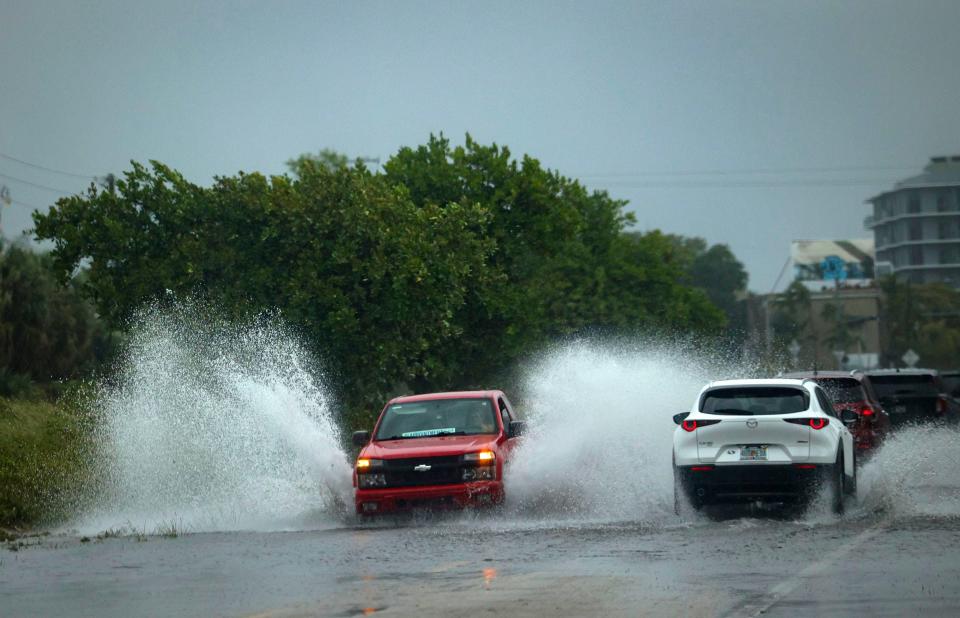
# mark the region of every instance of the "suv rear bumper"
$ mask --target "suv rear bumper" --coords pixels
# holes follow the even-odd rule
[[[744,465],[711,466],[707,465],[676,467],[677,480],[689,499],[702,504],[724,502],[736,502],[761,500],[782,501],[802,500],[809,497],[818,485],[826,468],[822,465],[806,464],[748,464]]]
[[[355,494],[355,506],[357,514],[372,515],[410,511],[414,509],[443,510],[490,506],[502,503],[504,498],[503,482],[499,481],[478,481],[478,482],[425,486],[378,489],[356,489]]]

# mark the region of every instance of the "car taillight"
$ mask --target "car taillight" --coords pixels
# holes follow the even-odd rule
[[[713,470],[713,466],[692,466],[689,470],[697,472],[702,471],[709,471]]]
[[[689,421],[685,420],[681,422],[681,426],[684,430],[688,432],[692,432],[701,427],[705,427],[716,424],[720,422],[720,420],[693,420]]]
[[[875,414],[874,410],[869,405],[865,404],[860,408],[860,414],[865,417],[869,417]]]
[[[941,414],[945,414],[947,407],[947,403],[945,397],[940,397],[937,401],[936,413]]]
[[[807,425],[813,429],[818,430],[822,429],[829,424],[829,419],[818,417],[814,418],[800,418],[782,419],[786,422],[799,425]]]

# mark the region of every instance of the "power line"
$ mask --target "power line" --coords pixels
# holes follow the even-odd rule
[[[92,175],[86,175],[69,172],[48,167],[27,161],[2,153],[0,153],[0,158],[2,158],[13,161],[26,166],[46,171],[52,173],[60,174],[66,176],[85,179],[96,179],[96,177]]]
[[[646,181],[641,180],[633,181],[616,181],[608,182],[596,181],[587,184],[598,186],[616,188],[723,188],[772,187],[820,187],[843,186],[868,186],[889,183],[889,179],[781,179],[777,180],[705,180],[683,181],[656,180]]]
[[[627,172],[607,172],[580,174],[573,174],[573,176],[585,178],[647,177],[654,176],[692,176],[776,174],[829,173],[873,171],[905,171],[916,170],[918,166],[912,166],[844,166],[822,167],[776,168],[717,169],[711,170],[664,170],[660,171],[646,170]]]
[[[57,188],[29,181],[5,174],[0,173],[0,177],[37,188],[47,190],[53,192],[62,194],[67,196],[74,195],[79,192],[72,192]]]
[[[24,207],[33,209],[34,210],[38,210],[41,208],[40,207],[14,199],[12,199],[11,202],[12,204],[16,204]]]

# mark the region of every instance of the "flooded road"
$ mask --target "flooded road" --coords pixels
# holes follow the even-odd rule
[[[95,538],[85,543],[75,537],[51,536],[0,555],[0,605],[3,616],[341,616],[368,615],[477,616],[685,615],[690,616],[903,615],[909,612],[948,616],[960,615],[960,518],[932,516],[860,516],[818,523],[740,514],[727,520],[653,526],[631,523],[502,522],[493,513],[299,532],[187,534],[176,538],[150,537]]]
[[[523,400],[531,428],[505,472],[507,507],[500,511],[360,524],[342,514],[352,502],[351,455],[344,451],[334,411],[296,343],[267,325],[238,333],[182,327],[183,321],[160,320],[137,331],[120,377],[97,391],[99,421],[92,477],[97,481],[61,531],[0,546],[0,616],[479,616],[843,616],[960,615],[960,432],[927,426],[902,430],[859,469],[859,496],[842,518],[833,517],[823,499],[804,513],[741,509],[683,520],[673,514],[670,413],[688,408],[701,385],[720,370],[673,351],[646,347],[613,349],[571,344],[530,367]]]

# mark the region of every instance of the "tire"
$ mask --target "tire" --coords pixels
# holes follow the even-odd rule
[[[702,499],[689,495],[684,488],[676,468],[674,470],[674,511],[676,515],[681,517],[689,515],[702,509],[703,505]]]
[[[845,477],[842,454],[838,453],[836,463],[829,467],[827,472],[828,476],[827,481],[828,496],[831,512],[837,515],[841,515],[844,511]]]
[[[854,459],[853,474],[851,477],[846,477],[844,486],[845,494],[855,498],[857,494],[857,467],[859,463],[856,457],[855,451],[853,455]]]

